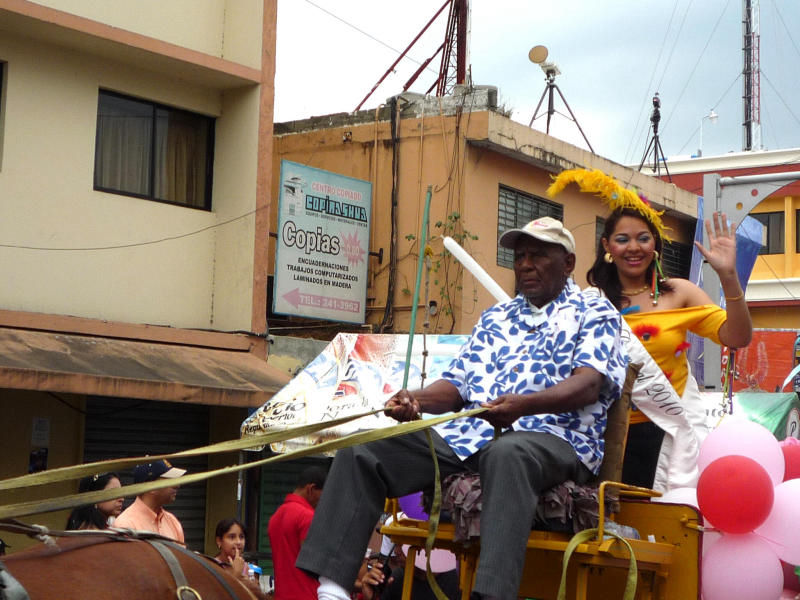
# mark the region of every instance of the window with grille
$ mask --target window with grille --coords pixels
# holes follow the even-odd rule
[[[97,122],[94,189],[207,210],[211,209],[211,185],[214,137],[214,119],[209,117],[101,90],[99,94]]]
[[[689,278],[690,273],[691,261],[693,246],[677,242],[667,242],[665,241],[662,248],[662,253],[661,262],[664,273],[667,277]]]
[[[764,227],[762,238],[762,247],[758,254],[781,254],[785,252],[784,245],[784,212],[769,212],[767,213],[751,213],[750,216],[761,222]]]
[[[601,246],[601,242],[606,221],[606,219],[598,216],[595,222],[595,243],[594,248],[598,250]]]
[[[513,250],[500,247],[499,238],[506,230],[523,227],[529,222],[537,218],[547,216],[563,221],[563,206],[543,198],[515,190],[500,185],[498,200],[498,232],[497,265],[513,269]]]

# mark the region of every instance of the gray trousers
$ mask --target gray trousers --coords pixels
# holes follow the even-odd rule
[[[481,520],[481,552],[474,591],[502,599],[516,599],[524,564],[526,543],[533,521],[539,493],[568,479],[584,484],[591,475],[567,442],[551,434],[535,432],[508,432],[486,445],[465,461],[461,461],[438,434],[431,430],[438,458],[441,478],[467,470],[480,472],[483,497]],[[352,589],[373,528],[382,514],[385,498],[402,496],[430,488],[434,479],[433,463],[424,431],[339,450],[334,460],[311,526],[295,566],[316,575],[327,577],[348,590]]]

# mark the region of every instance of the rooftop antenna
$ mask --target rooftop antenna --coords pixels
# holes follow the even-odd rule
[[[547,61],[548,53],[548,49],[542,45],[535,45],[529,52],[528,57],[531,62],[538,64],[545,74],[546,85],[534,112],[533,116],[528,127],[532,127],[533,123],[538,117],[543,116],[538,114],[546,95],[548,99],[546,126],[546,133],[549,134],[552,115],[556,112],[554,106],[554,91],[557,91],[559,96],[569,112],[570,118],[576,125],[591,152],[595,153],[585,134],[568,104],[561,91],[555,82],[555,77],[561,73],[557,65],[553,62]]]
[[[762,150],[760,106],[760,0],[743,0],[743,57],[744,61],[743,70],[743,92],[744,112],[743,151]]]
[[[665,156],[660,142],[658,130],[661,117],[660,111],[661,103],[658,92],[656,92],[652,100],[653,108],[650,119],[652,136],[650,136],[640,163],[638,171],[641,171],[652,149],[652,172],[660,177],[661,166],[663,162],[663,167],[666,172],[669,182],[672,182],[671,176],[668,169]]]
[[[426,95],[431,93],[435,87],[437,96],[451,95],[456,85],[466,85],[469,79],[469,55],[470,15],[469,0],[445,0],[439,9],[386,71],[356,107],[353,112],[358,111],[413,47],[444,10],[449,7],[448,17],[444,42],[426,59],[419,66],[402,88],[404,93],[410,88],[441,52],[441,59],[438,77],[428,89]]]

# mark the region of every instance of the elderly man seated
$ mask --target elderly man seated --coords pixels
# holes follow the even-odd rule
[[[513,250],[517,297],[484,311],[470,338],[441,378],[419,391],[400,391],[386,402],[386,412],[400,422],[418,418],[421,412],[438,414],[483,406],[489,409],[478,418],[460,418],[435,427],[433,436],[442,478],[469,470],[480,472],[483,494],[481,549],[473,598],[516,599],[525,557],[525,549],[539,493],[569,479],[583,484],[600,468],[608,407],[620,395],[625,373],[625,360],[621,353],[619,314],[605,298],[584,296],[570,277],[575,265],[574,236],[558,221],[545,216],[501,235],[500,245]],[[424,431],[337,451],[325,489],[296,565],[319,578],[319,600],[347,600],[373,527],[383,509],[385,497],[400,497],[432,486],[434,475],[432,459]],[[503,431],[496,438],[495,426]]]

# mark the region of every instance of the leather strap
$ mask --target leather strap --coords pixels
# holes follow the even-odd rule
[[[209,564],[212,561],[203,555],[200,555],[187,549],[181,545],[174,542],[160,542],[160,543],[173,549],[173,551],[180,552],[198,563],[214,576],[217,581],[226,591],[232,600],[237,600],[239,597],[226,579],[222,575],[216,567]]]
[[[153,540],[148,540],[148,542],[153,548],[157,550],[167,565],[177,586],[176,591],[176,596],[178,600],[190,600],[192,597],[195,600],[202,600],[200,594],[188,585],[188,582],[178,561],[174,554],[167,548],[164,542]]]

